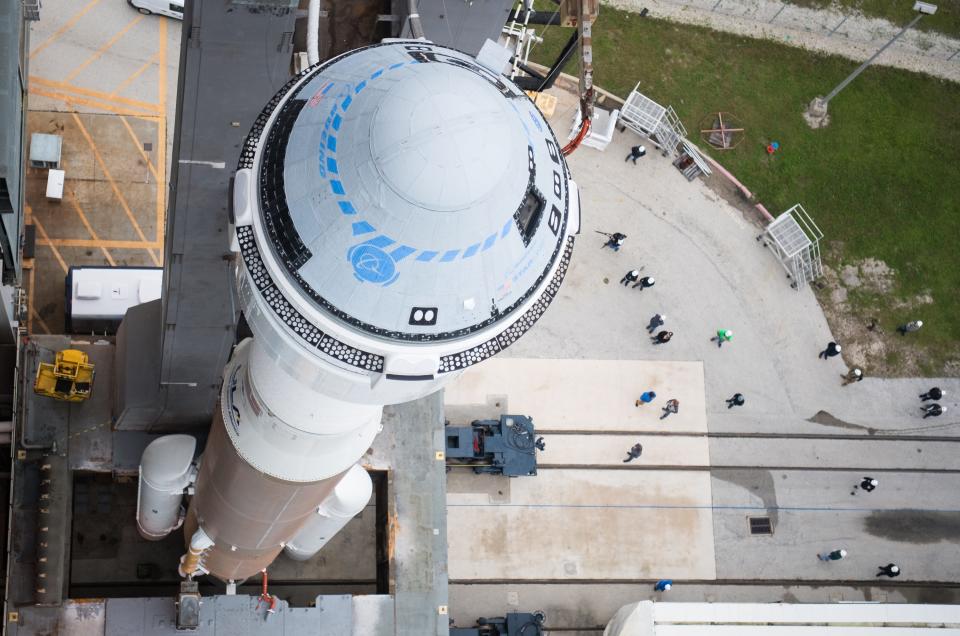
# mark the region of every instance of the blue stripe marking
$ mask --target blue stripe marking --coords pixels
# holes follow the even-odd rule
[[[342,111],[346,111],[350,106],[352,102],[352,98],[351,96],[347,96],[341,103],[341,109]]]
[[[469,258],[476,254],[480,247],[481,243],[477,243],[468,247],[464,252],[462,258],[465,259]]]
[[[394,240],[384,235],[380,235],[363,243],[368,244],[377,247],[382,248],[388,246],[396,242]]]
[[[513,224],[512,219],[508,218],[505,224],[502,229],[501,234],[500,233],[501,238],[505,238],[509,232]]]
[[[411,247],[406,245],[401,245],[393,250],[390,254],[394,261],[399,261],[416,252],[416,248]]]
[[[336,115],[333,119],[332,124],[332,128],[336,131],[338,131],[342,123],[342,119],[340,115]]]
[[[363,81],[359,82],[355,88],[354,89],[354,93],[357,94],[363,90],[366,87],[367,83],[364,79]]]
[[[440,253],[436,251],[431,251],[427,250],[422,252],[416,259],[417,261],[424,262],[429,262]]]
[[[371,74],[370,79],[373,80],[378,78],[384,73],[384,69],[380,69]]]
[[[346,215],[354,215],[357,213],[354,207],[351,202],[342,200],[337,202],[342,213]]]
[[[326,161],[327,166],[327,170],[331,173],[335,174],[339,174],[338,171],[338,166],[337,162],[334,158],[330,157]]]
[[[397,63],[389,66],[388,68],[389,70],[393,70],[401,67],[405,65],[402,61],[401,63]]]
[[[331,152],[336,152],[337,138],[334,136],[330,135],[327,140],[327,147]]]
[[[482,251],[485,251],[491,248],[494,244],[497,238],[497,234],[493,232],[483,243]]]
[[[375,228],[365,221],[359,221],[352,224],[353,235],[356,236],[368,233],[374,232]]]
[[[322,89],[322,94],[324,95],[332,89],[334,85],[335,84],[331,82],[326,86]]]
[[[331,179],[330,182],[332,190],[335,194],[340,195],[344,195],[345,193],[342,183],[339,180]]]
[[[459,249],[455,250],[450,250],[444,253],[443,257],[440,260],[440,262],[449,262],[455,259],[457,255],[460,251]]]

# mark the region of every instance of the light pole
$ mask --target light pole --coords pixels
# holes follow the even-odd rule
[[[938,6],[924,2],[916,1],[913,8],[918,14],[874,54],[842,81],[829,93],[824,97],[817,97],[812,100],[804,114],[805,119],[812,128],[818,128],[826,126],[829,122],[828,103],[859,75],[878,57],[908,30],[917,24],[924,15],[934,15]]]

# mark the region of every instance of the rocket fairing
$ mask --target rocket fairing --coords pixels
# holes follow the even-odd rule
[[[364,454],[379,430],[382,406],[416,399],[434,392],[465,369],[505,349],[533,326],[558,292],[579,227],[579,197],[554,134],[538,109],[514,83],[463,53],[422,41],[399,41],[359,49],[312,68],[292,79],[267,105],[245,141],[235,180],[233,206],[238,295],[254,337],[239,344],[225,370],[219,410],[201,464],[185,525],[188,541],[200,535],[198,569],[225,580],[243,580],[267,566],[288,543],[319,549],[323,542],[300,534],[349,518],[349,506],[358,506],[366,486],[355,471],[337,494],[338,483]],[[337,513],[322,523],[311,523],[329,497],[338,496]]]

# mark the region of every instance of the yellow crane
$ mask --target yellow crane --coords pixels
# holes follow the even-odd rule
[[[82,402],[90,397],[93,385],[94,375],[94,365],[89,363],[89,357],[85,352],[73,349],[66,349],[56,353],[55,363],[41,362],[38,368],[34,386],[34,390],[37,394],[68,402]]]

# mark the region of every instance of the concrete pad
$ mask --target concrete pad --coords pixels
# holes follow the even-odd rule
[[[449,411],[499,401],[503,412],[532,416],[537,428],[545,430],[589,430],[622,431],[662,430],[706,432],[703,367],[700,362],[672,362],[668,361],[543,359],[495,358],[470,368],[445,390],[445,405]],[[663,421],[659,420],[662,405],[671,397],[680,400],[680,412]],[[658,396],[653,403],[638,407],[634,406],[641,393],[653,389]]]
[[[451,580],[629,579],[663,577],[705,579],[715,579],[713,534],[709,498],[709,475],[704,472],[673,471],[643,472],[596,470],[543,470],[536,478],[510,480],[509,502],[494,503],[486,493],[448,492],[449,571]],[[482,483],[484,476],[475,476]]]
[[[694,466],[705,467],[709,465],[709,446],[705,436],[624,435],[574,435],[548,434],[544,436],[546,449],[537,453],[538,467],[548,467],[552,465],[575,466],[607,466],[627,468],[635,468],[647,466]],[[638,442],[643,445],[643,454],[629,463],[623,463],[629,449]]]

